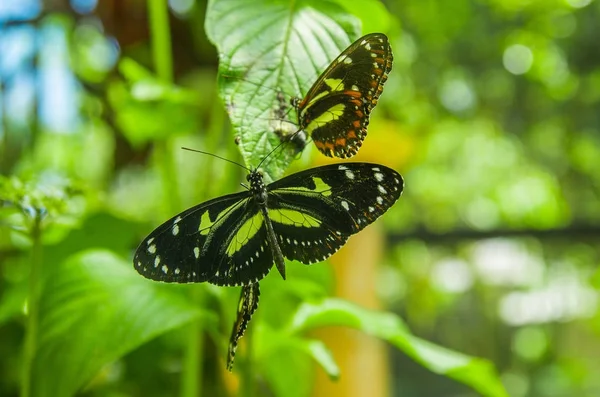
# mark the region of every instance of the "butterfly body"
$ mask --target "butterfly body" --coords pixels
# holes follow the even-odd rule
[[[145,277],[159,281],[184,283],[205,281],[218,285],[246,285],[257,282],[267,274],[274,263],[285,279],[285,258],[309,264],[325,260],[339,249],[351,235],[357,233],[389,209],[402,193],[403,179],[397,172],[382,165],[363,163],[344,163],[312,168],[283,178],[268,185],[264,184],[262,174],[256,170],[248,174],[249,190],[216,198],[191,208],[165,222],[144,239],[136,251],[134,261],[135,269]]]

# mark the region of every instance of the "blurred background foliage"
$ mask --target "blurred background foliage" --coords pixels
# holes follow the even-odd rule
[[[330,318],[332,323],[347,324],[351,317],[378,320],[337,301],[336,309],[308,305],[336,292],[336,273],[328,263],[307,267],[291,264],[286,282],[270,274],[262,285],[263,299],[231,375],[224,371],[224,354],[237,300],[238,289],[155,284],[135,274],[129,261],[138,241],[154,227],[175,213],[208,198],[238,190],[244,171],[209,157],[179,150],[185,145],[236,160],[241,159],[217,87],[217,53],[204,31],[207,1],[75,0],[7,0],[0,2],[0,372],[0,396],[33,395],[150,396],[169,395],[319,395],[317,361],[329,376],[338,372],[325,345],[298,335],[323,313],[345,312],[348,318]],[[382,247],[373,284],[363,283],[353,292],[375,294],[378,307],[400,315],[415,336],[459,352],[492,361],[510,397],[600,396],[600,318],[598,308],[600,281],[600,77],[599,2],[591,0],[383,1],[331,2],[360,17],[364,33],[383,30],[390,38],[394,52],[394,67],[369,128],[369,135],[357,159],[390,164],[406,177],[404,197],[373,228]],[[433,363],[418,365],[403,352],[388,347],[384,396],[459,396],[504,394],[475,387],[477,371],[467,373],[471,388],[429,371]],[[291,169],[295,170],[324,161],[311,146]]]

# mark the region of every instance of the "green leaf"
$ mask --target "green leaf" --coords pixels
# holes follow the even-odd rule
[[[249,2],[245,0],[210,0],[208,6],[205,28],[210,40],[215,44],[220,55],[219,75],[220,93],[228,109],[236,135],[240,137],[240,149],[246,164],[256,167],[261,161],[280,141],[274,129],[281,128],[294,133],[297,127],[275,120],[274,110],[279,106],[277,98],[278,89],[283,93],[286,103],[293,96],[303,96],[327,65],[360,34],[360,24],[358,19],[347,12],[336,1],[312,0],[285,1],[261,0]],[[262,167],[268,181],[277,179],[295,156],[295,150],[290,147],[275,155]],[[289,119],[295,122],[296,116],[290,114]]]
[[[470,386],[484,396],[497,397],[506,397],[507,394],[492,364],[486,360],[468,356],[442,347],[413,336],[399,317],[390,313],[370,311],[345,301],[337,299],[327,299],[318,304],[303,304],[298,310],[292,321],[290,331],[297,334],[314,328],[328,326],[345,326],[357,329],[387,341],[395,346],[419,363],[433,372],[447,376]]]
[[[253,342],[253,362],[249,365],[255,365],[249,370],[257,371],[263,375],[274,395],[278,397],[310,397],[312,386],[312,364],[311,359],[314,355],[311,351],[305,339],[284,333],[281,329],[273,328],[263,323],[256,323],[252,334]],[[299,374],[302,374],[302,382],[298,382]]]
[[[339,378],[340,374],[340,370],[331,353],[331,352],[323,342],[314,340],[307,340],[304,344],[306,351],[323,369],[331,378],[335,380]]]
[[[119,64],[119,69],[125,80],[112,82],[108,87],[108,98],[112,108],[115,112],[116,121],[126,138],[135,146],[140,146],[152,140],[161,140],[177,135],[186,134],[198,130],[197,112],[200,95],[194,91],[163,82],[142,66],[131,59],[125,58]]]
[[[80,389],[105,365],[117,359],[138,346],[159,335],[184,324],[201,315],[205,323],[215,325],[216,320],[211,313],[199,311],[180,297],[173,288],[144,279],[135,272],[131,264],[108,251],[95,250],[81,253],[56,266],[56,272],[47,280],[41,297],[38,345],[33,371],[33,396],[70,396]]]
[[[9,284],[0,295],[0,326],[22,313],[23,308],[26,301],[28,288],[28,283],[24,282],[20,282],[15,284]]]

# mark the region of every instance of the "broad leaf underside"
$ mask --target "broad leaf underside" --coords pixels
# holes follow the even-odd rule
[[[278,106],[277,92],[281,91],[286,102],[292,97],[304,95],[322,71],[360,32],[358,20],[350,17],[334,3],[323,1],[254,1],[233,0],[224,2],[213,1],[209,5],[206,30],[218,49],[220,58],[219,75],[219,89],[228,111],[245,161],[250,166],[256,166],[280,141],[275,129],[284,129],[292,133],[296,131],[296,114],[290,110],[288,117],[293,123],[281,123],[276,116]],[[289,144],[284,151],[275,155],[262,166],[267,180],[276,180],[297,154],[293,146]]]

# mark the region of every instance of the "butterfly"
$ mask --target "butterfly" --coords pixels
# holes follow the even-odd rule
[[[282,141],[290,140],[296,154],[303,150],[309,135],[319,151],[330,157],[349,158],[357,153],[366,137],[370,114],[377,103],[392,67],[393,59],[392,50],[386,35],[381,33],[371,33],[358,39],[341,53],[325,70],[317,79],[303,98],[292,97],[288,102],[279,88],[276,89],[268,129],[274,132]],[[226,81],[235,80],[240,71],[231,70],[232,75],[219,74],[224,86],[228,87],[225,95],[229,113],[233,121],[237,120],[245,128],[260,128],[253,124],[260,116],[250,112],[243,106],[238,108],[234,103],[235,95],[248,90],[240,83],[236,85]],[[290,130],[287,119],[290,103],[296,112],[296,131]],[[262,86],[243,80],[246,83],[260,87],[252,92],[250,104],[254,103],[254,98],[262,95]],[[248,66],[247,72],[252,71],[254,66]]]
[[[381,33],[372,33],[359,38],[338,56],[317,79],[303,99],[293,98],[291,102],[296,110],[299,129],[310,135],[318,150],[327,156],[344,158],[351,157],[357,153],[366,137],[370,113],[377,103],[392,67],[393,59],[392,51],[387,36]]]
[[[343,246],[349,237],[373,222],[393,205],[403,192],[403,179],[399,173],[382,165],[357,162],[322,166],[294,173],[265,186],[262,173],[253,169],[247,176],[248,186],[246,191],[218,197],[195,206],[173,217],[155,229],[141,243],[134,254],[134,268],[144,277],[158,281],[183,283],[206,282],[222,286],[246,286],[257,282],[267,275],[274,263],[281,276],[285,279],[285,258],[309,264],[325,260]]]

